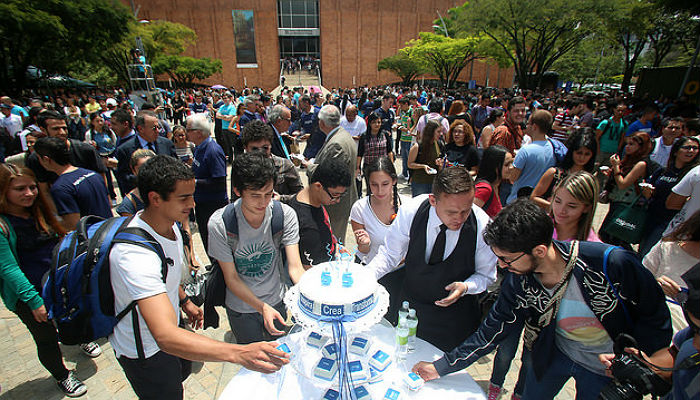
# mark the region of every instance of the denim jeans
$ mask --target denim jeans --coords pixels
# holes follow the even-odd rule
[[[408,156],[410,151],[411,146],[411,142],[407,142],[401,141],[400,144],[400,155],[402,159],[402,175],[406,178],[408,178],[409,174],[409,169],[407,165]]]
[[[411,185],[412,197],[414,197],[418,196],[422,194],[427,194],[432,192],[432,183],[416,183],[412,182]]]
[[[656,226],[646,228],[646,232],[640,243],[639,247],[638,252],[639,257],[642,258],[648,254],[652,247],[662,239],[662,235],[668,224],[668,220],[666,223],[659,224],[657,223]],[[655,221],[651,220],[646,223],[649,224],[653,224],[657,222]]]
[[[534,372],[527,374],[525,390],[521,400],[542,400],[553,399],[569,379],[573,377],[576,382],[576,400],[596,400],[603,387],[609,383],[611,379],[605,376],[594,373],[586,369],[573,361],[559,350],[554,343],[550,345],[555,346],[551,360],[540,381]]]
[[[493,363],[493,368],[490,380],[490,383],[498,387],[502,387],[507,373],[516,354],[522,331],[522,329],[517,329],[499,343]],[[521,358],[522,365],[519,372],[517,382],[513,390],[514,394],[521,396],[522,395],[527,376],[527,372],[531,368],[530,355],[528,350],[524,348]]]

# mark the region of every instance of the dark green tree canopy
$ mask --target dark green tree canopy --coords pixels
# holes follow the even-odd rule
[[[128,9],[117,0],[5,0],[0,5],[0,33],[3,39],[0,50],[0,90],[6,93],[19,93],[27,84],[26,71],[28,66],[34,66],[51,74],[68,73],[77,60],[92,62],[98,61],[101,52],[118,42],[127,34],[132,17]]]

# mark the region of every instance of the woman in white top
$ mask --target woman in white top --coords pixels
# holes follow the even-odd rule
[[[665,237],[655,245],[643,259],[643,265],[653,273],[667,297],[667,303],[671,312],[672,324],[674,333],[688,326],[681,308],[678,304],[679,294],[687,289],[681,276],[695,265],[700,262],[700,210],[680,225],[669,235]]]
[[[504,111],[499,108],[494,108],[490,113],[484,123],[488,124],[483,127],[477,143],[477,148],[484,149],[488,147],[490,143],[491,137],[494,131],[505,122],[505,118]]]
[[[377,253],[379,248],[383,244],[391,224],[397,215],[400,204],[409,199],[397,193],[397,175],[394,165],[387,156],[381,156],[364,165],[364,175],[366,182],[368,195],[356,201],[351,210],[350,221],[358,247],[357,256],[363,264],[368,264]],[[387,317],[395,316],[399,305],[399,292],[403,284],[404,270],[402,268],[384,276],[379,281],[387,290],[390,295],[390,305]]]

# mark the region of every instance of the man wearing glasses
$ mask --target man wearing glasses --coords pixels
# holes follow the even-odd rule
[[[314,265],[329,261],[335,258],[338,240],[332,227],[329,215],[325,207],[336,204],[346,197],[352,182],[352,176],[346,164],[339,158],[329,158],[317,165],[310,177],[308,186],[303,189],[289,200],[288,204],[296,211],[298,219],[300,236],[299,247],[300,256],[305,269],[309,268]]]
[[[125,194],[135,188],[135,178],[129,164],[132,153],[138,149],[149,149],[158,154],[168,155],[177,158],[177,156],[173,142],[166,138],[159,135],[159,127],[157,114],[152,111],[140,111],[136,114],[135,121],[135,127],[136,135],[131,136],[120,144],[115,153],[118,163],[116,177],[122,194]]]
[[[405,277],[400,300],[408,300],[420,321],[416,335],[444,351],[454,348],[478,328],[481,318],[481,314],[476,294],[483,292],[496,278],[496,257],[484,240],[482,233],[490,218],[480,207],[473,204],[475,191],[473,181],[466,169],[462,167],[450,167],[440,171],[435,178],[431,194],[421,195],[402,205],[378,253],[368,265],[380,278],[398,267],[405,258]]]
[[[640,350],[651,354],[670,344],[672,332],[669,313],[662,290],[651,273],[642,266],[635,253],[601,243],[585,242],[563,242],[552,240],[553,222],[546,212],[527,199],[519,199],[506,208],[486,227],[484,238],[498,258],[500,267],[509,271],[501,285],[500,295],[486,318],[475,333],[435,362],[419,362],[412,369],[426,380],[432,380],[464,368],[491,351],[515,329],[525,323],[524,344],[531,351],[532,367],[527,376],[522,400],[552,400],[571,377],[576,380],[577,399],[597,399],[600,391],[610,380],[598,355],[612,352],[614,340],[623,332],[637,339]]]

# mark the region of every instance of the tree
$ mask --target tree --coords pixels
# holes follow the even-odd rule
[[[406,54],[400,52],[392,56],[380,60],[377,66],[378,71],[387,70],[391,71],[402,79],[402,84],[405,86],[411,86],[416,77],[425,73],[426,71],[422,63],[417,62],[408,57]]]
[[[659,10],[657,14],[653,19],[653,26],[648,35],[649,43],[649,50],[653,57],[652,66],[657,67],[661,66],[662,62],[675,47],[682,46],[686,51],[694,45],[699,31],[700,25],[697,20],[693,18],[691,14],[687,12],[677,12],[673,13],[663,10]]]
[[[175,55],[161,56],[152,64],[155,74],[166,73],[181,87],[192,87],[195,80],[203,80],[216,73],[221,72],[223,63],[217,59],[213,60],[209,58],[197,58]]]
[[[34,66],[50,75],[67,73],[76,61],[97,61],[100,53],[122,39],[128,31],[128,23],[132,18],[127,8],[117,0],[6,0],[0,3],[0,35],[3,39],[0,51],[0,91],[13,94],[19,94],[28,84],[26,71],[29,66]]]
[[[552,67],[559,75],[561,80],[566,81],[571,81],[579,83],[591,83],[604,82],[611,83],[611,77],[622,74],[622,57],[620,47],[614,42],[601,35],[596,35],[588,38],[577,45],[574,49],[563,56],[554,63]]]
[[[129,26],[129,33],[124,39],[106,49],[100,56],[101,63],[112,71],[119,82],[125,85],[129,83],[128,65],[134,63],[130,52],[135,48],[137,37],[143,45],[147,59],[152,64],[157,63],[158,58],[182,54],[190,45],[196,43],[197,37],[195,31],[184,25],[166,21],[154,21],[147,23],[140,23],[136,21],[132,21]]]
[[[647,44],[649,35],[654,28],[653,20],[656,10],[653,4],[646,0],[617,0],[613,2],[614,10],[610,12],[608,16],[604,21],[605,26],[610,37],[622,48],[624,65],[623,76],[621,87],[622,91],[627,91],[637,62]]]
[[[593,32],[609,8],[604,0],[474,0],[461,6],[449,10],[446,22],[449,31],[457,36],[483,34],[494,40],[503,56],[509,59],[514,67],[517,80],[521,88],[534,88],[540,85],[543,73],[551,68],[554,62],[572,49]]]
[[[478,36],[467,37],[455,39],[429,32],[421,32],[418,39],[414,39],[408,42],[407,47],[401,48],[400,52],[416,63],[424,66],[425,70],[436,75],[444,86],[451,87],[456,81],[458,76],[470,61],[484,57],[477,52],[485,38]]]

